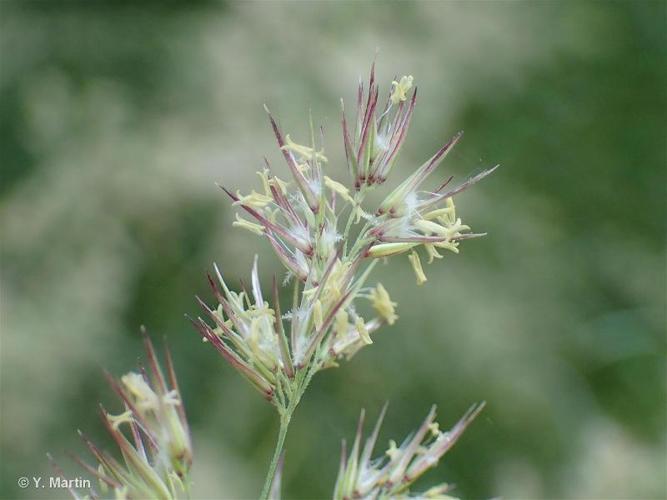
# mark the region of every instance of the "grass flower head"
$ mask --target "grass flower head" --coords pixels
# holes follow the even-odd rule
[[[188,475],[192,462],[192,449],[189,429],[170,354],[166,350],[166,362],[167,372],[165,376],[158,362],[152,343],[144,331],[144,342],[147,355],[148,369],[141,368],[136,372],[130,372],[117,380],[108,375],[109,382],[122,401],[124,409],[120,414],[111,414],[101,406],[101,418],[107,430],[119,448],[122,458],[122,462],[97,446],[80,432],[82,438],[97,463],[94,467],[78,457],[74,458],[99,481],[100,492],[104,496],[111,491],[117,499],[139,499],[148,498],[175,499],[187,497]],[[89,492],[90,498],[99,498],[100,494],[94,489]],[[80,498],[79,493],[72,491],[74,498]]]
[[[335,178],[311,120],[309,142],[300,144],[283,132],[267,108],[272,131],[291,175],[291,181],[279,179],[267,159],[265,168],[259,173],[262,188],[247,195],[222,188],[249,220],[238,214],[234,225],[266,239],[286,269],[286,282],[292,282],[293,300],[287,308],[279,304],[276,278],[269,301],[262,295],[256,260],[252,270],[249,288],[231,291],[218,268],[209,280],[216,302],[212,307],[198,299],[208,321],[200,317],[193,322],[201,336],[210,343],[268,400],[284,411],[298,401],[313,375],[321,369],[337,366],[341,358],[349,359],[362,348],[373,343],[373,333],[384,324],[392,325],[397,320],[396,305],[383,285],[367,286],[368,277],[378,259],[407,253],[419,285],[427,280],[419,253],[421,247],[430,262],[443,257],[441,250],[458,253],[460,241],[478,236],[456,215],[453,197],[494,170],[488,170],[452,189],[446,189],[452,178],[445,179],[435,191],[423,190],[422,185],[462,137],[457,134],[386,196],[378,207],[366,206],[364,199],[368,193],[384,183],[405,139],[417,99],[412,75],[394,82],[384,105],[379,107],[379,88],[372,68],[367,90],[360,84],[357,96],[357,111],[354,129],[350,129],[343,111],[342,131],[350,178],[348,182]],[[361,317],[358,305],[365,300],[371,303],[375,317]]]
[[[197,296],[203,315],[191,320],[203,340],[208,343],[277,409],[280,419],[278,438],[260,498],[279,498],[284,442],[293,412],[315,374],[350,359],[363,348],[374,343],[375,332],[384,325],[393,325],[398,319],[397,306],[383,284],[368,285],[369,276],[377,262],[406,253],[419,285],[428,281],[419,252],[425,252],[429,263],[442,258],[441,249],[457,254],[461,241],[479,236],[458,218],[453,197],[492,172],[495,167],[447,190],[452,177],[442,180],[434,191],[422,187],[463,135],[458,133],[384,197],[380,205],[372,206],[364,200],[367,194],[385,184],[408,132],[417,97],[413,76],[404,76],[392,83],[384,105],[379,105],[379,90],[373,66],[367,88],[359,84],[355,125],[350,128],[343,106],[342,131],[349,179],[340,179],[329,166],[329,160],[310,120],[310,137],[303,143],[284,133],[267,108],[269,122],[291,177],[288,181],[278,177],[269,162],[258,173],[261,184],[246,194],[223,187],[237,211],[234,226],[266,239],[287,272],[281,285],[293,287],[291,302],[286,306],[279,301],[280,280],[274,277],[267,297],[263,291],[256,256],[248,282],[233,290],[216,265],[208,278],[214,300],[211,305]],[[111,493],[118,499],[173,499],[188,496],[189,474],[192,458],[191,438],[170,354],[166,352],[166,377],[161,368],[151,341],[143,332],[148,366],[126,374],[118,380],[108,375],[109,382],[122,401],[124,409],[115,415],[101,408],[102,422],[120,450],[121,462],[81,435],[97,464],[75,459],[98,480],[102,496]],[[435,466],[481,409],[482,405],[473,408],[448,432],[441,432],[435,422],[435,406],[419,429],[399,446],[392,441],[384,456],[371,459],[384,413],[384,409],[371,436],[361,450],[363,412],[349,457],[344,448],[333,498],[414,498],[409,488],[426,470]],[[424,498],[443,498],[449,487],[445,483],[417,496]],[[88,495],[96,499],[101,495],[93,488]]]
[[[441,458],[456,442],[470,423],[482,409],[485,404],[481,404],[472,407],[450,431],[442,432],[435,420],[436,413],[434,405],[418,430],[405,439],[399,447],[392,439],[384,455],[373,457],[373,453],[387,406],[383,409],[372,433],[366,440],[362,448],[362,435],[365,412],[362,410],[354,442],[348,456],[345,441],[343,443],[340,466],[333,496],[335,500],[347,500],[355,498],[376,499],[419,498],[451,498],[445,494],[452,488],[444,482],[422,493],[414,494],[410,491],[411,485],[427,470],[436,466]]]

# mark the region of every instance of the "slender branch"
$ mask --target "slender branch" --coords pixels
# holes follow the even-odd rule
[[[344,245],[344,254],[347,254],[347,246],[349,233],[354,221],[356,217],[356,213],[357,209],[360,209],[360,206],[367,192],[364,185],[361,190],[355,194],[354,201],[345,227],[343,235]]]

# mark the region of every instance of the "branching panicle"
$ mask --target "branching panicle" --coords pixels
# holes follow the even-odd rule
[[[461,138],[462,133],[457,134],[387,196],[377,208],[366,207],[363,202],[366,195],[386,180],[406,135],[417,98],[412,76],[405,76],[394,82],[384,105],[378,106],[379,89],[373,67],[366,93],[360,83],[355,128],[351,131],[345,116],[342,121],[343,139],[351,177],[349,186],[324,173],[328,160],[322,147],[315,144],[313,132],[308,145],[299,144],[284,134],[267,108],[270,124],[292,177],[291,183],[278,178],[269,167],[259,172],[261,190],[245,195],[222,188],[253,221],[238,216],[234,225],[266,238],[291,277],[300,282],[300,299],[287,318],[279,314],[278,293],[273,293],[273,307],[262,298],[256,260],[252,272],[253,294],[231,292],[217,270],[217,283],[211,281],[217,304],[212,309],[199,301],[212,326],[200,318],[195,322],[196,329],[268,399],[282,411],[301,395],[312,375],[322,369],[335,366],[340,358],[350,358],[364,346],[372,343],[371,335],[383,324],[393,324],[396,319],[395,304],[382,284],[370,290],[365,288],[368,275],[376,259],[407,253],[419,284],[427,280],[418,251],[422,246],[430,263],[443,257],[442,250],[458,253],[460,241],[477,236],[457,215],[452,197],[493,171],[487,171],[447,192],[442,192],[451,177],[432,192],[422,190],[422,185]],[[360,317],[356,304],[363,299],[371,300],[376,317]]]
[[[258,173],[262,182],[261,190],[245,195],[222,188],[240,208],[254,220],[244,219],[237,214],[234,225],[266,238],[294,282],[294,302],[290,311],[283,315],[275,278],[271,306],[261,295],[256,258],[252,271],[252,294],[231,291],[216,266],[217,282],[209,278],[217,304],[211,308],[198,299],[210,323],[198,318],[194,323],[204,340],[209,342],[267,399],[276,406],[281,418],[281,429],[262,497],[267,498],[290,418],[314,374],[321,370],[337,366],[341,358],[349,359],[362,348],[373,343],[372,335],[383,324],[392,324],[397,320],[396,306],[383,286],[367,287],[367,278],[378,259],[407,253],[418,284],[428,281],[418,250],[423,247],[429,263],[443,257],[442,250],[458,253],[460,241],[484,235],[472,233],[457,215],[453,197],[493,171],[494,167],[445,192],[452,177],[443,180],[434,192],[421,187],[462,137],[462,131],[457,134],[385,197],[378,207],[367,207],[363,201],[368,193],[384,183],[392,168],[406,136],[415,107],[417,92],[411,75],[392,81],[391,90],[384,105],[378,105],[379,90],[373,64],[367,89],[360,83],[357,96],[357,110],[353,130],[348,123],[343,103],[342,134],[350,178],[348,183],[337,180],[327,170],[328,159],[321,145],[317,146],[311,118],[309,144],[300,144],[283,132],[267,108],[270,124],[292,178],[289,182],[278,178],[269,166]],[[376,315],[369,318],[362,317],[357,306],[360,300],[369,300]]]
[[[453,197],[491,173],[495,166],[445,192],[451,178],[442,179],[434,192],[422,187],[463,135],[458,133],[373,207],[364,202],[368,193],[386,182],[405,140],[416,103],[417,92],[412,75],[395,79],[383,105],[379,103],[379,91],[373,64],[367,89],[359,83],[356,116],[350,125],[343,105],[342,136],[350,179],[341,181],[328,168],[328,158],[321,143],[316,145],[314,125],[310,119],[310,136],[304,145],[285,135],[267,108],[269,122],[291,176],[290,182],[276,176],[269,163],[258,174],[262,186],[246,194],[220,186],[240,210],[233,225],[267,239],[287,273],[283,284],[293,286],[292,303],[287,307],[279,303],[279,282],[274,276],[269,301],[260,284],[257,256],[252,267],[249,286],[242,283],[240,291],[231,290],[217,266],[208,278],[214,300],[212,305],[197,297],[204,316],[190,319],[198,333],[264,397],[276,407],[281,421],[277,443],[260,498],[279,498],[284,440],[293,414],[313,376],[321,370],[334,367],[374,341],[375,332],[384,324],[393,325],[398,318],[396,304],[382,284],[368,285],[368,278],[378,260],[406,253],[419,285],[427,281],[419,251],[425,252],[428,264],[443,257],[442,250],[458,253],[460,241],[484,235],[475,233],[458,218]],[[192,454],[190,434],[170,355],[166,353],[166,378],[159,364],[152,344],[144,332],[148,366],[117,379],[106,376],[123,403],[123,412],[114,415],[101,408],[103,423],[121,451],[122,463],[81,435],[97,463],[95,467],[75,457],[86,470],[98,479],[102,496],[111,493],[117,498],[149,498],[172,499],[187,495]],[[385,409],[368,441],[361,447],[364,412],[348,457],[345,442],[334,495],[335,499],[412,497],[409,488],[424,471],[434,467],[484,405],[473,407],[449,433],[437,430],[434,407],[418,431],[398,446],[392,441],[385,457],[371,459]],[[419,495],[423,498],[443,497],[449,488],[445,483]],[[360,305],[367,300],[371,313],[362,315]],[[88,494],[96,499],[101,495],[94,489]]]

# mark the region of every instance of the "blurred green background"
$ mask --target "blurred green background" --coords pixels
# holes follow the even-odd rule
[[[376,273],[398,303],[399,322],[379,332],[374,345],[340,368],[319,374],[298,411],[288,437],[284,487],[285,498],[326,498],[332,493],[341,438],[352,436],[360,407],[375,417],[386,399],[391,403],[380,441],[405,436],[436,402],[443,427],[453,424],[472,403],[486,399],[487,408],[436,470],[423,478],[423,487],[443,479],[457,484],[456,494],[468,498],[665,498],[665,309],[666,11],[665,2],[188,2],[139,7],[130,2],[2,2],[0,6],[0,236],[2,244],[2,410],[0,498],[60,498],[65,492],[16,488],[17,477],[50,474],[45,452],[50,450],[67,471],[74,471],[64,451],[84,452],[75,432],[78,427],[108,446],[96,413],[98,401],[118,410],[100,367],[119,375],[133,368],[141,352],[138,328],[141,323],[171,344],[194,436],[196,498],[254,498],[259,490],[278,429],[275,412],[194,333],[182,314],[196,312],[194,294],[210,298],[205,275],[215,260],[233,283],[248,275],[254,252],[259,253],[264,281],[280,270],[266,243],[232,227],[230,204],[213,182],[248,190],[265,155],[279,160],[261,104],[268,103],[286,130],[304,137],[309,107],[327,129],[326,145],[335,178],[345,179],[339,124],[339,97],[353,105],[357,78],[366,76],[375,51],[384,92],[395,75],[412,74],[421,91],[416,114],[393,178],[405,176],[459,129],[467,135],[438,172],[459,179],[500,162],[501,170],[457,199],[460,215],[477,231],[488,231],[489,237],[462,244],[462,253],[427,267],[429,282],[417,290],[407,259],[396,259]]]

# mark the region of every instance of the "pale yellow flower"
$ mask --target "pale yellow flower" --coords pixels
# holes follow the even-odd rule
[[[413,85],[413,75],[407,76],[402,76],[399,81],[392,81],[392,93],[390,97],[392,103],[397,104],[407,99],[407,93]]]
[[[254,208],[263,208],[269,204],[273,201],[272,197],[258,193],[254,190],[248,195],[241,195],[238,190],[237,193],[238,201],[234,202],[234,204],[243,205],[248,206]]]
[[[323,154],[323,150],[317,151],[314,148],[298,144],[291,140],[290,136],[288,133],[285,137],[285,145],[281,149],[289,151],[298,155],[302,158],[307,160],[314,159],[321,161],[326,162],[328,161],[327,157]]]
[[[344,309],[340,309],[336,314],[335,318],[334,327],[335,332],[338,337],[342,337],[346,335],[349,329],[349,315]]]
[[[415,273],[417,280],[417,284],[421,285],[428,280],[423,270],[420,258],[416,251],[413,250],[408,257]]]
[[[396,302],[392,302],[388,293],[382,284],[378,284],[376,288],[371,291],[371,301],[373,307],[380,317],[390,325],[393,325],[395,321],[398,317],[395,313]]]
[[[407,242],[401,242],[397,243],[383,243],[375,245],[371,247],[368,253],[370,257],[378,258],[381,257],[386,257],[400,254],[405,252],[418,245],[418,243]]]
[[[440,259],[444,257],[439,253],[438,252],[436,248],[433,244],[428,243],[424,245],[424,246],[426,250],[429,257],[428,261],[426,261],[430,264],[432,263],[434,259]]]
[[[327,176],[324,176],[324,181],[326,186],[332,191],[340,195],[342,198],[351,203],[354,203],[354,199],[350,196],[348,188],[342,184],[338,182],[333,180]]]
[[[364,343],[368,344],[372,344],[373,342],[370,336],[367,328],[363,318],[358,316],[355,321],[355,326],[358,333]]]
[[[385,454],[389,457],[390,460],[394,460],[399,454],[399,450],[395,441],[393,440],[389,440],[389,448],[386,450]]]
[[[246,220],[242,218],[236,213],[236,221],[232,223],[232,227],[238,227],[249,231],[260,236],[264,234],[264,228],[262,225],[251,222]]]
[[[136,400],[137,407],[142,410],[153,410],[157,409],[159,401],[157,395],[148,384],[142,375],[134,372],[129,372],[129,373],[121,377],[121,381]]]

